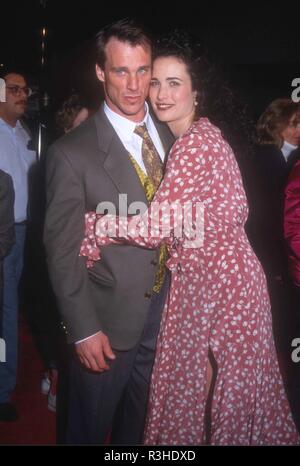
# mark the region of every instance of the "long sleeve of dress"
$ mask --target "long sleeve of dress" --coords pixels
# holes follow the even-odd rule
[[[196,122],[182,137],[178,139],[171,150],[167,163],[165,176],[148,210],[143,214],[130,217],[116,217],[112,215],[99,216],[94,212],[86,214],[86,234],[81,250],[81,255],[87,256],[89,260],[94,261],[100,258],[99,247],[110,244],[117,238],[134,245],[146,248],[157,248],[162,242],[166,243],[170,253],[170,248],[181,249],[194,248],[202,248],[204,244],[204,221],[205,223],[205,238],[215,234],[215,219],[218,218],[220,234],[227,228],[237,224],[242,224],[245,213],[243,207],[234,211],[228,207],[231,202],[231,194],[225,186],[232,184],[236,186],[237,192],[240,200],[244,200],[244,192],[234,181],[235,173],[228,169],[229,159],[233,157],[231,149],[222,137],[220,131],[208,123],[205,118],[200,123]],[[220,185],[224,186],[224,192],[212,204],[211,199],[218,192]]]
[[[199,161],[202,152],[208,149],[207,145],[196,135],[187,133],[174,144],[170,153],[164,178],[153,200],[145,213],[128,217],[118,217],[108,214],[102,217],[94,212],[86,214],[86,235],[81,250],[81,254],[87,256],[91,261],[100,259],[99,247],[112,243],[116,238],[134,245],[151,249],[156,249],[163,241],[170,247],[179,242],[189,242],[189,247],[199,247],[203,240],[203,207],[198,196],[193,196],[196,182],[202,182],[204,190],[208,183],[206,177],[200,169],[195,169],[195,161],[198,161],[197,167],[201,167]],[[206,168],[202,162],[202,170]]]

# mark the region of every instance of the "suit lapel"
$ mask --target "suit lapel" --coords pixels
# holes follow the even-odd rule
[[[155,125],[162,143],[166,156],[165,161],[171,148],[175,141],[175,138],[166,124],[161,122],[151,113],[151,116]]]
[[[120,194],[126,193],[128,197],[128,204],[137,201],[141,201],[147,203],[146,195],[127,152],[117,134],[107,118],[102,106],[95,116],[99,148],[104,154],[104,159],[103,168],[109,176],[116,187]]]
[[[144,189],[138,177],[135,169],[129,157],[128,153],[108,119],[104,112],[103,105],[94,116],[96,125],[99,149],[104,153],[104,160],[103,167],[120,193],[126,193],[128,197],[128,204],[139,200],[148,204]],[[166,154],[166,158],[171,147],[174,142],[174,138],[168,127],[157,120],[152,116],[154,122],[158,132]]]

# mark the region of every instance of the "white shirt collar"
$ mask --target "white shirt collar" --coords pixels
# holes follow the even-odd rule
[[[281,149],[281,151],[286,161],[288,160],[288,158],[292,151],[296,150],[299,147],[294,145],[293,145],[286,141],[285,140]]]
[[[10,129],[12,131],[13,131],[17,128],[23,128],[22,125],[18,119],[15,127],[13,127],[10,125],[4,120],[0,117],[0,123],[1,125],[6,127]]]
[[[5,120],[0,117],[0,125],[7,127],[9,127],[11,130],[12,128]]]
[[[122,137],[122,141],[130,141],[137,125],[141,125],[145,124],[148,128],[148,122],[150,117],[149,112],[149,107],[146,101],[145,104],[145,115],[142,121],[138,122],[134,122],[120,115],[115,112],[108,106],[106,102],[104,102],[104,111],[109,120],[114,128]]]

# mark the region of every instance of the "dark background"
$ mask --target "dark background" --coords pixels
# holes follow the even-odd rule
[[[247,104],[255,121],[269,103],[277,97],[290,97],[293,89],[291,85],[293,79],[300,76],[300,1],[263,1],[257,3],[250,0],[239,3],[235,1],[189,0],[172,1],[156,0],[104,0],[92,1],[50,0],[46,1],[34,0],[19,1],[15,0],[1,0],[0,5],[0,67],[11,65],[22,68],[30,75],[29,83],[37,91],[30,106],[32,129],[36,129],[36,121],[44,121],[46,130],[42,133],[43,149],[53,138],[50,121],[61,101],[69,95],[72,89],[82,94],[89,100],[95,96],[95,78],[88,49],[88,42],[101,27],[110,22],[125,17],[133,17],[145,23],[155,35],[179,27],[186,29],[197,36],[215,59],[222,64],[225,76]],[[37,330],[37,317],[42,309],[47,309],[50,316],[54,306],[48,294],[46,274],[43,259],[41,235],[44,202],[43,179],[42,175],[31,195],[32,201],[31,242],[26,253],[26,279],[24,283],[26,308],[32,314],[29,318],[35,332],[44,335],[42,330]],[[291,396],[294,411],[299,417],[299,374],[293,375],[295,388]],[[46,66],[41,70],[41,43],[43,26],[47,28],[46,47]],[[288,341],[284,356],[288,371],[291,364]],[[285,333],[286,323],[281,320],[279,332]],[[49,337],[49,326],[46,320],[43,324]],[[44,96],[49,95],[46,110]],[[285,342],[290,336],[287,331]],[[295,365],[292,371],[298,370]]]
[[[270,101],[277,97],[290,96],[293,89],[291,85],[293,78],[300,77],[300,2],[281,2],[277,4],[267,1],[259,3],[247,2],[239,4],[235,2],[195,1],[186,0],[176,1],[151,0],[115,2],[111,0],[97,1],[86,0],[77,2],[68,0],[30,0],[1,3],[0,10],[0,64],[14,64],[22,67],[31,74],[31,79],[39,84],[40,89],[46,88],[54,107],[69,94],[71,88],[87,94],[92,93],[92,86],[87,83],[90,78],[89,61],[86,44],[101,27],[111,21],[125,17],[133,17],[145,23],[155,34],[179,27],[185,28],[198,36],[215,59],[223,65],[225,73],[232,85],[249,105],[255,120]],[[46,65],[41,75],[41,31],[43,26],[47,27],[46,52]]]

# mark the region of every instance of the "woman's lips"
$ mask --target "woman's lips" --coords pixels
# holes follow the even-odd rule
[[[169,110],[169,109],[173,107],[173,104],[160,104],[156,103],[156,108],[161,111]]]

